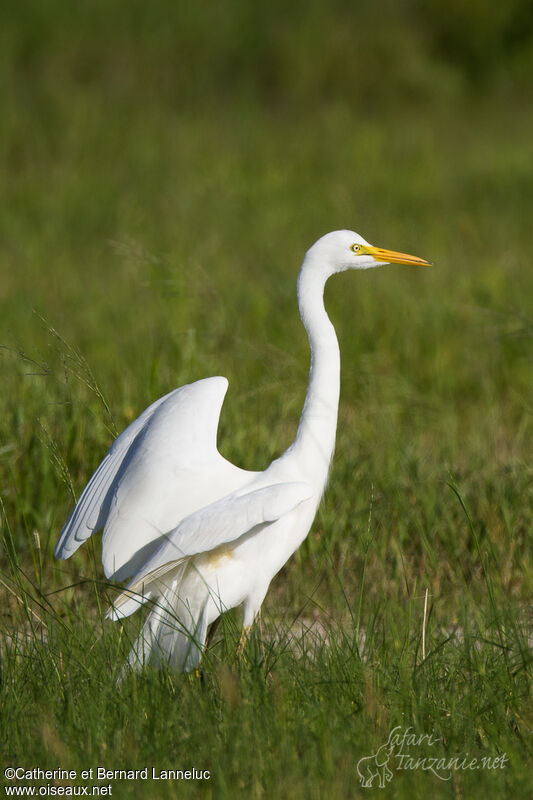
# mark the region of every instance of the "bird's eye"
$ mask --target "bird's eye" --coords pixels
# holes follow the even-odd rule
[[[360,249],[360,245],[355,243],[351,246],[351,250],[354,252],[358,252]]]

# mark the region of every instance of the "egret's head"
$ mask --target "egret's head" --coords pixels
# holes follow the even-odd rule
[[[324,265],[330,274],[350,269],[366,269],[392,263],[429,266],[429,262],[421,258],[407,254],[372,246],[358,234],[348,230],[342,230],[329,233],[320,238],[307,252],[306,257]]]

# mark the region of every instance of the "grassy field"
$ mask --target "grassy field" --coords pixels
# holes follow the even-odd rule
[[[333,797],[532,797],[531,627],[533,490],[532,443],[533,248],[531,230],[533,183],[532,26],[526,3],[510,2],[498,17],[475,4],[434,2],[431,13],[419,3],[362,3],[357,15],[347,3],[246,4],[190,6],[167,1],[77,5],[57,0],[44,6],[28,0],[4,10],[1,32],[0,253],[0,520],[4,545],[0,565],[0,651],[2,767],[149,769],[147,780],[77,780],[77,784],[111,786],[114,797],[314,798]],[[202,679],[161,672],[118,678],[139,618],[122,627],[102,619],[111,592],[100,567],[99,540],[84,547],[68,562],[54,562],[53,545],[75,499],[117,433],[154,399],[185,382],[219,373],[230,379],[218,443],[224,455],[243,467],[262,469],[293,440],[306,389],[309,352],[295,303],[295,277],[305,249],[327,230],[351,227],[375,244],[424,256],[435,263],[431,271],[393,267],[331,279],[325,299],[341,345],[342,383],[337,449],[327,493],[308,539],[274,581],[243,658],[238,658],[239,614],[229,614],[205,660]],[[384,788],[361,786],[357,764],[387,743],[392,729],[417,737],[393,746],[388,763],[394,775]],[[210,780],[154,780],[151,769],[209,769]],[[6,788],[32,782],[6,780]]]

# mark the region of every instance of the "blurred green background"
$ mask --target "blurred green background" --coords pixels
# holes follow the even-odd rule
[[[325,298],[341,344],[342,388],[337,451],[326,498],[309,538],[273,584],[264,612],[276,619],[310,604],[322,618],[344,622],[360,603],[362,629],[381,618],[395,643],[394,620],[421,615],[425,588],[430,591],[433,630],[449,632],[465,612],[492,625],[495,597],[516,621],[523,621],[531,595],[533,250],[533,5],[525,0],[489,4],[480,0],[279,2],[76,1],[3,3],[0,30],[0,373],[0,483],[5,577],[17,562],[45,593],[95,573],[89,546],[67,563],[54,564],[51,548],[74,500],[118,432],[151,401],[178,385],[212,374],[225,374],[231,382],[221,421],[220,449],[242,467],[263,469],[294,437],[307,383],[308,350],[295,303],[296,273],[306,247],[328,230],[350,227],[376,245],[414,253],[435,263],[430,271],[391,267],[333,279]],[[81,587],[48,598],[57,610],[65,600],[86,626],[95,599]],[[20,602],[7,591],[2,630],[17,628]],[[487,571],[495,577],[491,603],[487,595]],[[519,732],[533,724],[514,718]],[[454,483],[470,517],[449,487]]]
[[[366,520],[371,483],[395,520],[385,519],[383,535],[395,548],[404,526],[409,548],[420,554],[422,529],[436,547],[449,545],[441,508],[429,523],[420,511],[416,531],[409,530],[410,507],[401,483],[413,484],[413,505],[428,491],[432,505],[451,502],[444,484],[452,473],[464,477],[483,530],[493,526],[507,558],[524,547],[532,493],[528,461],[531,430],[531,203],[533,195],[533,16],[530,3],[517,0],[498,7],[479,2],[311,2],[290,4],[127,2],[6,4],[0,31],[1,143],[1,263],[2,375],[0,464],[4,502],[18,542],[27,549],[34,528],[53,541],[71,502],[54,458],[63,458],[78,492],[117,431],[154,398],[184,382],[220,372],[231,380],[219,440],[224,453],[244,466],[262,469],[293,437],[306,386],[307,346],[296,312],[293,284],[304,250],[327,230],[350,226],[378,245],[417,253],[435,262],[425,274],[394,268],[333,280],[326,299],[341,340],[343,376],[339,445],[330,493],[353,498],[345,513]],[[95,383],[109,402],[112,422],[91,387]],[[505,492],[506,513],[495,510],[493,493]]]

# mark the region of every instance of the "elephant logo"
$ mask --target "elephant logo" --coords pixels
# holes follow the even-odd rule
[[[380,788],[384,788],[387,782],[391,781],[393,777],[393,773],[388,764],[391,757],[394,745],[387,742],[379,747],[374,754],[360,758],[357,764],[357,770],[360,780],[361,786],[365,788],[370,788],[374,786],[374,781],[377,779]]]

